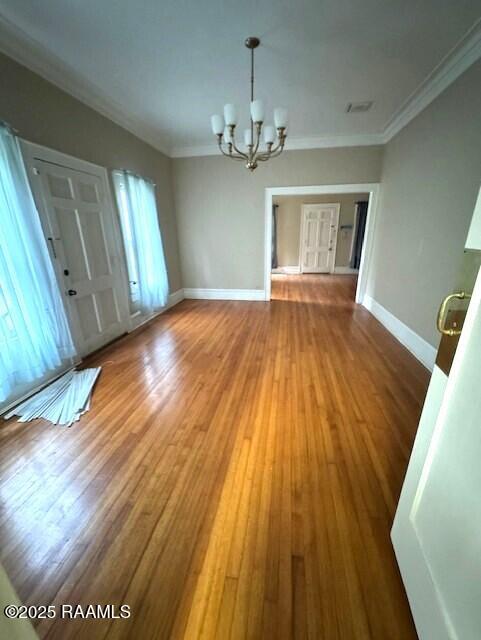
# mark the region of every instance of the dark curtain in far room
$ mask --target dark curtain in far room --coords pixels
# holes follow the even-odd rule
[[[356,218],[357,222],[352,254],[351,258],[350,267],[354,269],[359,269],[366,225],[368,205],[368,201],[360,201],[356,202],[357,212],[357,216]]]
[[[277,209],[279,205],[273,203],[272,210],[272,249],[271,268],[274,269],[278,267],[277,246]]]

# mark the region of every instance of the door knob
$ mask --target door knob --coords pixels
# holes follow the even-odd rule
[[[69,289],[67,292],[68,295],[71,296],[75,296],[77,295],[77,291],[72,289]]]
[[[449,295],[445,297],[441,304],[438,312],[437,321],[437,328],[440,333],[444,335],[452,336],[456,336],[461,334],[461,330],[457,329],[453,327],[449,328],[445,328],[445,322],[447,314],[449,304],[452,299],[470,299],[472,296],[464,291],[460,291]]]

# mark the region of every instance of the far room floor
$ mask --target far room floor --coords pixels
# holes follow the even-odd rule
[[[133,613],[129,620],[37,620],[38,635],[51,639],[88,638],[221,638],[359,640],[414,640],[416,635],[390,541],[389,534],[428,381],[428,372],[366,310],[354,303],[354,276],[273,276],[272,302],[185,300],[138,332],[115,343],[87,361],[103,367],[90,411],[69,430],[43,422],[21,424],[11,421],[0,429],[1,559],[24,604],[95,603],[129,604]]]

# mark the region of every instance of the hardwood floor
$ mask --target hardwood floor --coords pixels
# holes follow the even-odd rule
[[[103,367],[90,412],[69,430],[41,422],[25,424],[10,422],[0,427],[0,558],[25,604],[128,603],[133,613],[129,620],[43,620],[36,623],[39,636],[51,639],[221,639],[410,640],[416,636],[390,542],[389,533],[428,381],[428,372],[364,309],[353,304],[355,282],[351,276],[276,276],[273,283],[273,302],[184,301],[139,332],[113,345],[90,361]]]

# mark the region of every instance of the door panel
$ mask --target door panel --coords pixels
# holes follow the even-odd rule
[[[441,409],[415,497],[410,517],[448,624],[448,628],[453,630],[452,637],[464,640],[477,640],[481,635],[481,509],[479,495],[481,483],[481,445],[480,432],[481,400],[479,378],[479,357],[481,353],[481,311],[479,303],[481,280],[467,316],[464,334],[457,349],[462,352],[462,361],[454,362]]]
[[[305,273],[326,273],[333,272],[334,268],[336,239],[339,213],[339,204],[313,204],[311,205],[303,205],[303,220],[301,236],[301,271]]]
[[[127,330],[129,316],[126,298],[126,284],[123,272],[120,267],[121,255],[112,207],[100,168],[97,176],[95,169],[84,171],[46,160],[38,155],[30,160],[36,176],[32,184],[37,203],[46,221],[53,258],[56,263],[59,281],[66,295],[66,303],[79,355],[85,355],[99,348]]]
[[[86,264],[89,265],[90,277],[93,279],[103,276],[108,276],[112,274],[112,270],[108,250],[108,242],[104,232],[103,212],[101,210],[95,211],[87,211],[82,212],[80,225],[82,233],[86,254]]]
[[[73,185],[67,176],[55,175],[53,172],[46,175],[47,185],[48,186],[47,190],[51,195],[53,197],[57,197],[63,200],[68,200],[73,201],[74,199]]]

